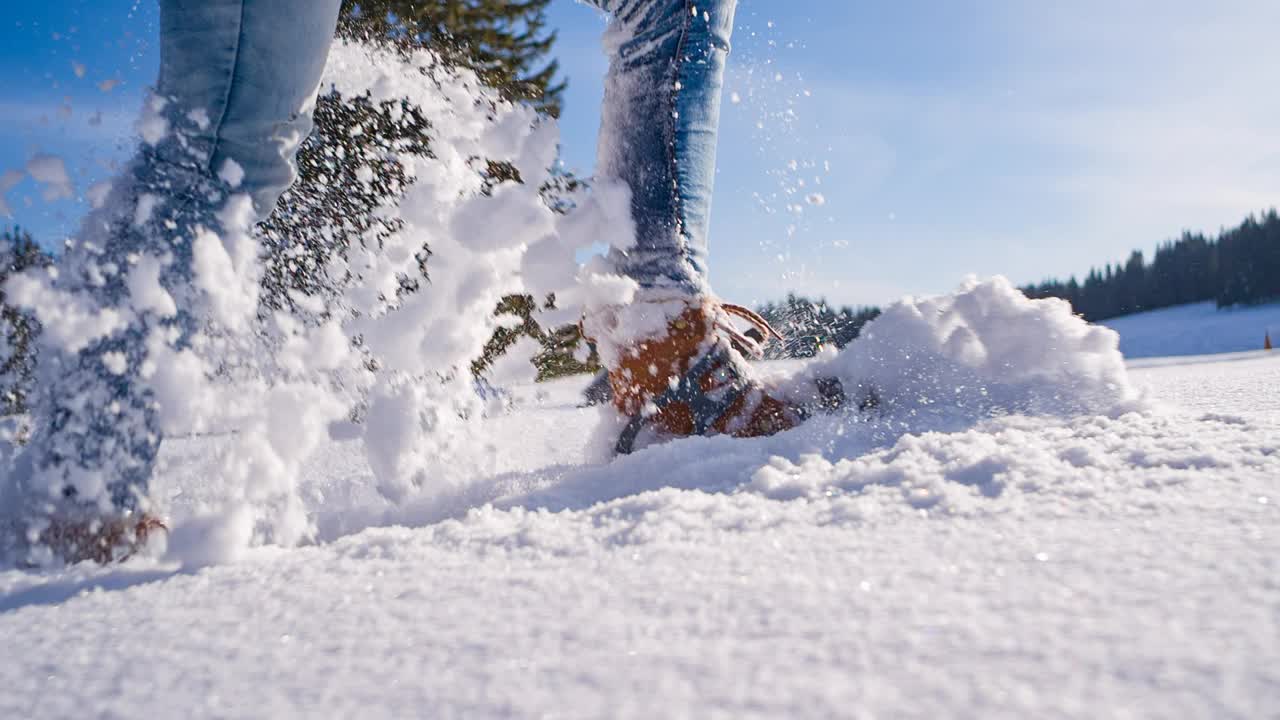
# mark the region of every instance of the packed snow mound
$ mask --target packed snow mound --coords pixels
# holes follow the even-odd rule
[[[1113,413],[1136,408],[1139,396],[1129,381],[1115,331],[1086,323],[1072,313],[1069,303],[1057,299],[1029,300],[1004,277],[982,281],[970,278],[952,294],[921,298],[906,298],[892,305],[865,327],[859,338],[841,353],[830,355],[808,368],[808,377],[838,377],[853,400],[888,416],[910,416],[917,425],[923,416],[933,416],[935,422],[966,421],[985,416],[1017,413],[1063,415]]]
[[[1101,323],[1120,334],[1120,351],[1128,358],[1142,358],[1215,354],[1261,350],[1268,332],[1274,344],[1280,346],[1280,303],[1251,307],[1218,308],[1214,302],[1204,302],[1150,311],[1106,320]]]

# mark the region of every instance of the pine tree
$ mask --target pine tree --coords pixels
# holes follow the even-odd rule
[[[375,212],[387,198],[398,196],[407,180],[403,164],[394,158],[397,154],[427,156],[430,152],[428,123],[417,108],[404,101],[373,103],[366,97],[345,98],[335,94],[319,97],[314,112],[315,128],[297,153],[299,180],[283,194],[273,213],[257,227],[264,251],[262,312],[285,309],[296,311],[298,295],[330,301],[335,293],[328,270],[332,258],[347,258],[351,247],[378,245],[401,227],[399,218],[390,219]],[[418,254],[420,277],[401,277],[401,291],[412,291],[427,277],[426,264],[430,249],[422,247]],[[362,169],[372,171],[366,182],[357,176]]]
[[[407,178],[399,158],[409,155],[431,157],[431,127],[415,107],[403,102],[372,103],[367,97],[343,97],[333,92],[319,97],[314,115],[315,129],[298,152],[299,181],[283,195],[273,215],[259,227],[266,255],[262,313],[283,309],[307,317],[297,300],[300,296],[330,300],[339,296],[334,284],[359,283],[359,277],[335,278],[329,274],[333,258],[345,258],[354,247],[376,251],[381,242],[399,229],[399,220],[382,216],[376,209],[402,195]],[[442,68],[467,67],[485,84],[499,91],[506,100],[527,102],[544,113],[557,114],[565,83],[557,81],[558,63],[547,58],[557,35],[546,30],[546,0],[503,2],[493,0],[344,0],[337,34],[342,37],[406,52],[425,47],[440,57]],[[472,368],[478,372],[521,335],[531,335],[546,349],[537,359],[541,378],[590,368],[573,359],[581,337],[576,326],[544,331],[531,317],[535,309],[531,297],[507,297],[495,312],[523,311],[524,324],[514,333],[501,330]],[[566,213],[572,206],[570,198],[585,183],[569,174],[558,171],[542,190],[550,208]],[[476,159],[487,188],[522,180],[512,164]],[[417,273],[401,278],[400,293],[411,293],[429,279],[430,247],[419,248]],[[357,170],[366,173],[366,181],[357,181]]]
[[[1076,312],[1093,322],[1135,312],[1196,302],[1215,301],[1219,307],[1275,301],[1280,298],[1280,213],[1273,209],[1245,219],[1237,228],[1220,230],[1215,240],[1201,234],[1186,232],[1177,240],[1159,244],[1154,260],[1148,264],[1140,251],[1134,251],[1126,263],[1091,269],[1082,284],[1073,277],[1066,283],[1051,279],[1022,289],[1031,298],[1056,297],[1068,299]]]
[[[27,408],[27,399],[32,389],[36,359],[35,339],[41,327],[33,316],[8,304],[3,290],[4,284],[12,275],[33,268],[48,267],[52,262],[52,256],[33,241],[30,235],[18,228],[5,230],[0,236],[0,325],[0,385],[0,414],[8,415],[25,412]]]
[[[577,325],[567,325],[551,331],[544,330],[533,317],[537,308],[531,295],[512,295],[503,299],[497,310],[498,315],[510,315],[520,318],[520,324],[510,328],[500,327],[486,345],[481,357],[472,362],[472,372],[476,375],[482,375],[493,361],[504,353],[522,337],[527,336],[537,341],[544,349],[531,359],[537,370],[537,380],[542,381],[570,375],[598,371],[601,367],[593,349],[583,361],[578,358],[578,349],[582,342],[581,331]],[[543,306],[554,308],[554,297],[547,299]]]
[[[548,57],[558,35],[547,28],[546,10],[551,0],[344,0],[339,32],[352,37],[386,39],[406,47],[425,47],[439,55],[446,64],[470,68],[487,85],[500,91],[507,99],[531,102],[542,111],[553,116],[559,114],[565,83],[557,80],[559,62]]]
[[[333,289],[325,271],[333,257],[345,257],[352,246],[376,244],[398,229],[397,222],[378,216],[374,210],[403,191],[405,174],[395,155],[430,156],[430,134],[427,122],[416,109],[404,103],[372,103],[366,98],[324,94],[318,99],[314,115],[315,128],[298,152],[299,179],[282,197],[271,216],[260,226],[264,257],[263,312],[286,308],[297,311],[296,296],[323,297]],[[545,9],[550,0],[495,1],[491,0],[344,0],[337,34],[371,44],[409,50],[423,46],[437,53],[445,67],[471,67],[487,85],[500,90],[509,100],[530,101],[546,112],[557,113],[565,83],[554,84],[558,63],[546,60],[557,35],[546,30]],[[402,278],[402,291],[411,291],[427,278],[426,262],[431,250],[425,247],[419,253],[421,276]],[[511,167],[491,162],[487,174],[493,183],[518,180]],[[361,169],[373,171],[370,180],[358,182],[355,173]],[[568,178],[569,189],[578,182]]]
[[[559,63],[549,56],[558,35],[547,27],[546,9],[551,0],[344,0],[338,32],[346,36],[389,43],[404,48],[426,48],[437,54],[446,65],[471,69],[485,85],[498,90],[505,99],[526,102],[549,116],[558,117],[566,82],[558,79]],[[513,330],[498,330],[472,368],[478,374],[521,336],[531,336],[545,348],[535,359],[539,380],[595,369],[594,358],[582,364],[574,356],[582,339],[577,325],[548,330],[541,328],[533,318],[536,305],[530,296],[512,296],[504,299],[495,312],[517,314],[524,322]],[[568,199],[583,183],[575,177],[559,171],[542,191],[550,206],[559,213],[572,209]],[[520,181],[517,171],[507,163],[488,163],[487,180],[493,184]]]

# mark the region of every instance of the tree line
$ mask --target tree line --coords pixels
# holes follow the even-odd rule
[[[1065,282],[1053,278],[1021,289],[1031,298],[1056,297],[1068,300],[1076,312],[1089,321],[1098,321],[1138,312],[1191,303],[1213,301],[1220,307],[1255,304],[1280,299],[1280,218],[1274,208],[1256,216],[1250,216],[1237,227],[1223,230],[1214,239],[1199,233],[1184,232],[1180,238],[1159,244],[1152,261],[1148,262],[1141,251],[1134,251],[1125,262],[1092,269],[1082,282],[1072,276]]]

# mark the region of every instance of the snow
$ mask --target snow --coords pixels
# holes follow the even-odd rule
[[[161,264],[159,260],[153,257],[141,257],[129,271],[128,287],[133,308],[137,313],[154,312],[160,317],[173,317],[177,311],[174,300],[160,283]]]
[[[58,291],[48,286],[37,273],[14,274],[5,283],[5,294],[14,305],[32,310],[42,326],[41,342],[65,348],[69,352],[76,352],[96,340],[124,327],[127,322],[127,314],[113,308],[99,308],[83,294]]]
[[[660,328],[681,297],[663,298],[574,255],[610,227],[628,246],[627,193],[602,182],[566,216],[551,215],[535,196],[556,148],[556,127],[511,104],[477,102],[473,77],[438,76],[423,84],[429,56],[395,60],[335,45],[323,87],[419,103],[437,135],[431,160],[407,160],[412,178],[383,254],[351,252],[347,269],[362,282],[340,288],[331,320],[278,315],[254,327],[256,279],[246,197],[236,197],[221,215],[221,231],[195,238],[197,298],[232,340],[239,325],[271,333],[271,371],[214,380],[209,370],[229,345],[215,332],[179,350],[162,331],[147,336],[146,369],[168,435],[151,492],[174,529],[166,542],[122,565],[19,570],[0,565],[0,634],[15,641],[0,660],[0,717],[606,716],[611,717],[1262,717],[1280,714],[1280,593],[1274,548],[1280,492],[1280,356],[1265,353],[1124,363],[1124,332],[1085,324],[1060,300],[1029,301],[1005,279],[966,280],[954,293],[895,302],[847,350],[802,363],[760,365],[769,382],[800,399],[810,378],[838,377],[852,401],[845,410],[768,439],[689,438],[609,459],[619,420],[610,408],[577,408],[587,377],[528,385],[527,341],[492,374],[503,391],[481,399],[464,369],[502,319],[491,316],[497,297],[515,291],[555,292],[565,318],[587,312],[619,345]],[[5,290],[38,312],[50,340],[72,350],[141,314],[163,315],[190,299],[168,296],[155,280],[164,258],[140,258],[130,270],[129,309],[100,308],[72,289],[20,275]],[[481,196],[474,158],[510,159],[529,182]],[[393,283],[425,241],[432,248],[431,284],[397,299]],[[152,102],[139,126],[144,142],[158,142],[169,130]],[[374,357],[380,373],[357,373]],[[360,335],[365,356],[344,340]]]
[[[301,467],[331,427],[362,415],[360,451],[377,479],[374,487],[396,500],[423,487],[451,487],[448,469],[461,464],[482,473],[497,450],[480,439],[479,423],[488,408],[475,394],[468,369],[499,324],[492,311],[502,296],[525,291],[524,272],[545,292],[555,292],[560,314],[578,316],[586,304],[617,295],[617,276],[595,265],[579,268],[574,254],[598,241],[597,228],[608,227],[627,244],[629,194],[603,181],[573,203],[577,208],[566,215],[553,214],[538,193],[558,152],[558,128],[527,107],[495,98],[471,73],[443,69],[429,52],[404,55],[341,42],[332,48],[320,91],[416,104],[431,126],[432,154],[398,156],[407,177],[403,198],[376,209],[379,216],[396,220],[395,231],[332,260],[323,316],[275,314],[259,322],[259,246],[249,197],[233,193],[219,211],[216,225],[192,229],[192,287],[160,287],[171,258],[164,252],[130,258],[127,298],[99,302],[76,284],[123,270],[96,258],[93,249],[114,242],[108,234],[118,220],[131,219],[142,233],[157,232],[167,208],[162,198],[143,193],[134,201],[127,172],[87,222],[75,253],[58,276],[29,273],[8,281],[11,300],[35,311],[44,327],[42,343],[72,352],[128,326],[147,338],[139,375],[155,393],[166,431],[202,432],[214,427],[235,432],[204,471],[224,483],[219,496],[189,515],[210,527],[181,547],[194,558],[235,556],[231,548],[195,548],[200,537],[288,545],[312,540],[316,532],[299,493]],[[150,98],[137,125],[141,142],[156,145],[172,133],[164,99]],[[525,184],[508,183],[486,192],[482,160],[512,162]],[[191,337],[154,323],[179,307],[207,321]],[[98,499],[113,468],[97,466],[73,487],[86,500]],[[23,482],[26,487],[59,496],[69,481],[55,468]],[[401,281],[419,274],[418,257],[429,246],[431,281],[412,294],[401,295]],[[229,159],[219,172],[230,187],[243,180],[239,166]],[[537,263],[523,262],[532,243],[557,248]],[[251,535],[235,532],[245,511],[251,514]]]
[[[499,357],[494,361],[488,374],[498,385],[530,384],[536,379],[537,369],[533,363],[533,358],[544,350],[539,342],[528,336],[522,336]]]
[[[103,207],[109,195],[112,186],[111,182],[103,181],[92,184],[86,191],[85,195],[89,202],[91,208],[96,209]]]
[[[153,146],[160,142],[169,132],[169,123],[162,113],[167,104],[167,100],[153,95],[144,105],[142,112],[136,124],[136,129],[139,136],[145,143]],[[115,86],[116,80],[106,80],[98,86],[104,92],[108,92]]]
[[[233,189],[239,187],[244,177],[244,170],[236,161],[226,157],[217,175]]]
[[[1258,353],[1218,361],[1165,361],[1131,369],[1128,376],[1149,405],[1140,412],[1054,416],[1014,414],[976,419],[947,431],[914,431],[911,419],[824,418],[782,436],[751,441],[701,437],[657,447],[608,464],[582,466],[599,412],[574,407],[584,379],[513,388],[514,411],[487,420],[501,460],[491,473],[453,489],[391,503],[377,492],[356,440],[323,441],[302,471],[307,509],[318,516],[320,543],[303,548],[243,547],[253,523],[246,515],[181,523],[171,542],[222,556],[135,560],[119,567],[0,572],[0,633],[23,641],[0,662],[0,715],[18,717],[177,715],[200,717],[414,716],[1011,717],[1265,717],[1280,712],[1280,597],[1274,549],[1280,499],[1280,356]],[[225,436],[172,441],[163,484],[177,519],[221,493],[213,458]]]
[[[42,194],[43,198],[46,202],[52,202],[64,198],[70,198],[74,196],[74,188],[63,159],[56,156],[44,153],[37,153],[31,157],[26,166],[26,172],[38,183],[44,186]]]
[[[873,401],[891,416],[905,413],[918,430],[925,415],[935,415],[940,422],[968,421],[1001,412],[1067,415],[1112,414],[1139,408],[1139,400],[1129,383],[1115,333],[1104,327],[1086,324],[1074,315],[1068,302],[1055,299],[1030,302],[1006,279],[998,277],[984,282],[969,277],[953,294],[921,298],[906,298],[889,306],[863,330],[858,342],[813,364],[808,375],[838,378],[857,402]]]
[[[1219,310],[1212,301],[1162,309],[1115,318],[1101,323],[1121,333],[1120,350],[1129,358],[1192,355],[1237,352],[1262,349],[1265,335],[1269,332],[1274,343],[1280,344],[1280,303],[1248,307],[1236,307]]]
[[[26,176],[24,171],[9,169],[0,175],[0,215],[7,217],[12,217],[12,209],[7,203],[6,196],[10,190],[23,180]]]

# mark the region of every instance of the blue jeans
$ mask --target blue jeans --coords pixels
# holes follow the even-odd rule
[[[176,312],[134,310],[134,319],[111,335],[70,353],[47,345],[41,349],[38,394],[33,409],[36,431],[14,475],[37,512],[73,513],[83,509],[132,511],[144,500],[163,433],[156,395],[147,364],[147,340],[155,331],[177,332],[181,342],[201,321],[189,311],[194,305],[192,243],[198,228],[221,231],[219,214],[232,192],[250,195],[259,218],[268,214],[295,177],[294,154],[311,129],[310,113],[336,24],[340,0],[161,0],[161,68],[155,94],[140,124],[143,144],[114,184],[103,209],[91,212],[60,263],[59,286],[89,296],[104,309],[131,305],[128,269],[139,259],[171,259],[158,274],[161,285],[173,296]]]
[[[175,300],[176,312],[139,311],[128,326],[75,352],[43,351],[35,436],[23,460],[31,465],[19,474],[38,504],[63,502],[132,511],[143,502],[163,433],[146,365],[146,339],[158,328],[188,336],[201,320],[190,313],[194,297],[191,241],[197,228],[220,229],[219,212],[233,193],[250,195],[258,219],[266,216],[297,175],[293,156],[311,128],[310,114],[339,11],[340,0],[161,0],[161,71],[149,119],[142,124],[144,141],[104,207],[87,218],[76,246],[63,255],[60,284],[112,308],[131,302],[127,274],[102,268],[128,268],[136,258],[170,258],[158,278]],[[610,251],[617,268],[645,287],[697,293],[705,289],[707,236],[721,86],[736,0],[693,2],[686,0],[596,0],[592,3],[613,15],[611,30],[622,40],[611,60],[601,132],[599,175],[625,181],[632,189],[638,243],[627,251]]]
[[[667,287],[695,294],[706,290],[708,237],[723,79],[737,0],[599,0],[592,3],[613,14],[611,31],[621,34],[611,59],[602,115],[597,175],[624,180],[633,191],[632,210],[637,229],[636,246],[625,253],[614,248],[609,256],[618,270],[647,288]]]

